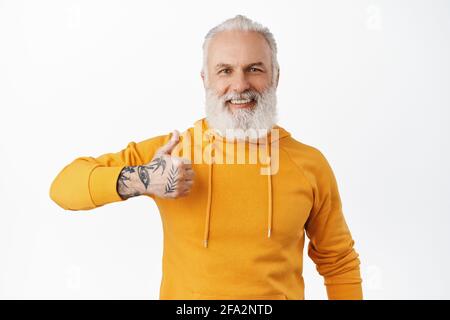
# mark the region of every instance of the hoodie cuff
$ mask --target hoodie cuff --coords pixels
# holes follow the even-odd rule
[[[326,285],[327,294],[329,300],[363,300],[363,296],[362,287],[360,283],[355,283],[357,284],[351,283],[353,284],[332,284]]]
[[[114,202],[123,201],[117,191],[117,181],[121,171],[125,167],[105,167],[99,166],[94,168],[91,172],[89,180],[89,189],[92,200],[95,206],[101,206],[110,203]]]

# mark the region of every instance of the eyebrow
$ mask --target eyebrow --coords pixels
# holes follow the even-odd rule
[[[232,65],[224,63],[220,63],[216,65],[215,70],[218,70],[220,68],[225,67],[229,68],[233,66]],[[247,68],[251,66],[260,66],[265,68],[265,66],[263,62],[256,62],[254,63],[249,64],[245,67]]]

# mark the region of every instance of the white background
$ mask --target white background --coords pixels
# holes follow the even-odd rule
[[[131,141],[139,141],[177,129],[183,131],[204,115],[204,93],[200,75],[203,37],[211,27],[237,14],[243,14],[269,27],[278,41],[281,72],[278,90],[279,124],[287,129],[296,139],[320,149],[330,162],[338,180],[345,215],[362,262],[364,297],[368,299],[449,299],[450,275],[450,217],[449,131],[450,85],[450,1],[260,1],[0,1],[0,167],[0,298],[115,299],[158,299],[161,276],[162,226],[157,206],[148,198],[140,197],[83,212],[64,211],[49,199],[49,186],[60,170],[75,158],[119,151]],[[325,286],[304,249],[305,299],[326,299]]]

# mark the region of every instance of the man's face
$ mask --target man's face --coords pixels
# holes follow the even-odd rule
[[[210,88],[215,90],[217,94],[221,96],[230,93],[242,93],[249,90],[254,90],[261,93],[268,88],[271,83],[272,76],[271,55],[270,47],[262,35],[256,32],[230,31],[226,31],[217,34],[210,42],[209,48],[207,65],[209,85]],[[239,104],[233,104],[227,101],[227,106],[232,111],[242,108],[250,108],[254,107],[255,103]]]
[[[234,31],[224,31],[215,35],[211,40],[208,48],[207,77],[202,73],[202,77],[206,91],[207,118],[212,125],[221,131],[225,129],[247,129],[251,128],[269,129],[275,120],[275,111],[276,99],[275,94],[276,84],[272,84],[272,71],[271,50],[267,42],[262,35],[256,32]]]

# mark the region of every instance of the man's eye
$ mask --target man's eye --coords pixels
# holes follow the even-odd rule
[[[260,71],[260,69],[253,67],[252,67],[249,69],[253,72],[258,71]]]
[[[219,71],[219,73],[229,73],[230,69],[221,69],[223,70]]]

